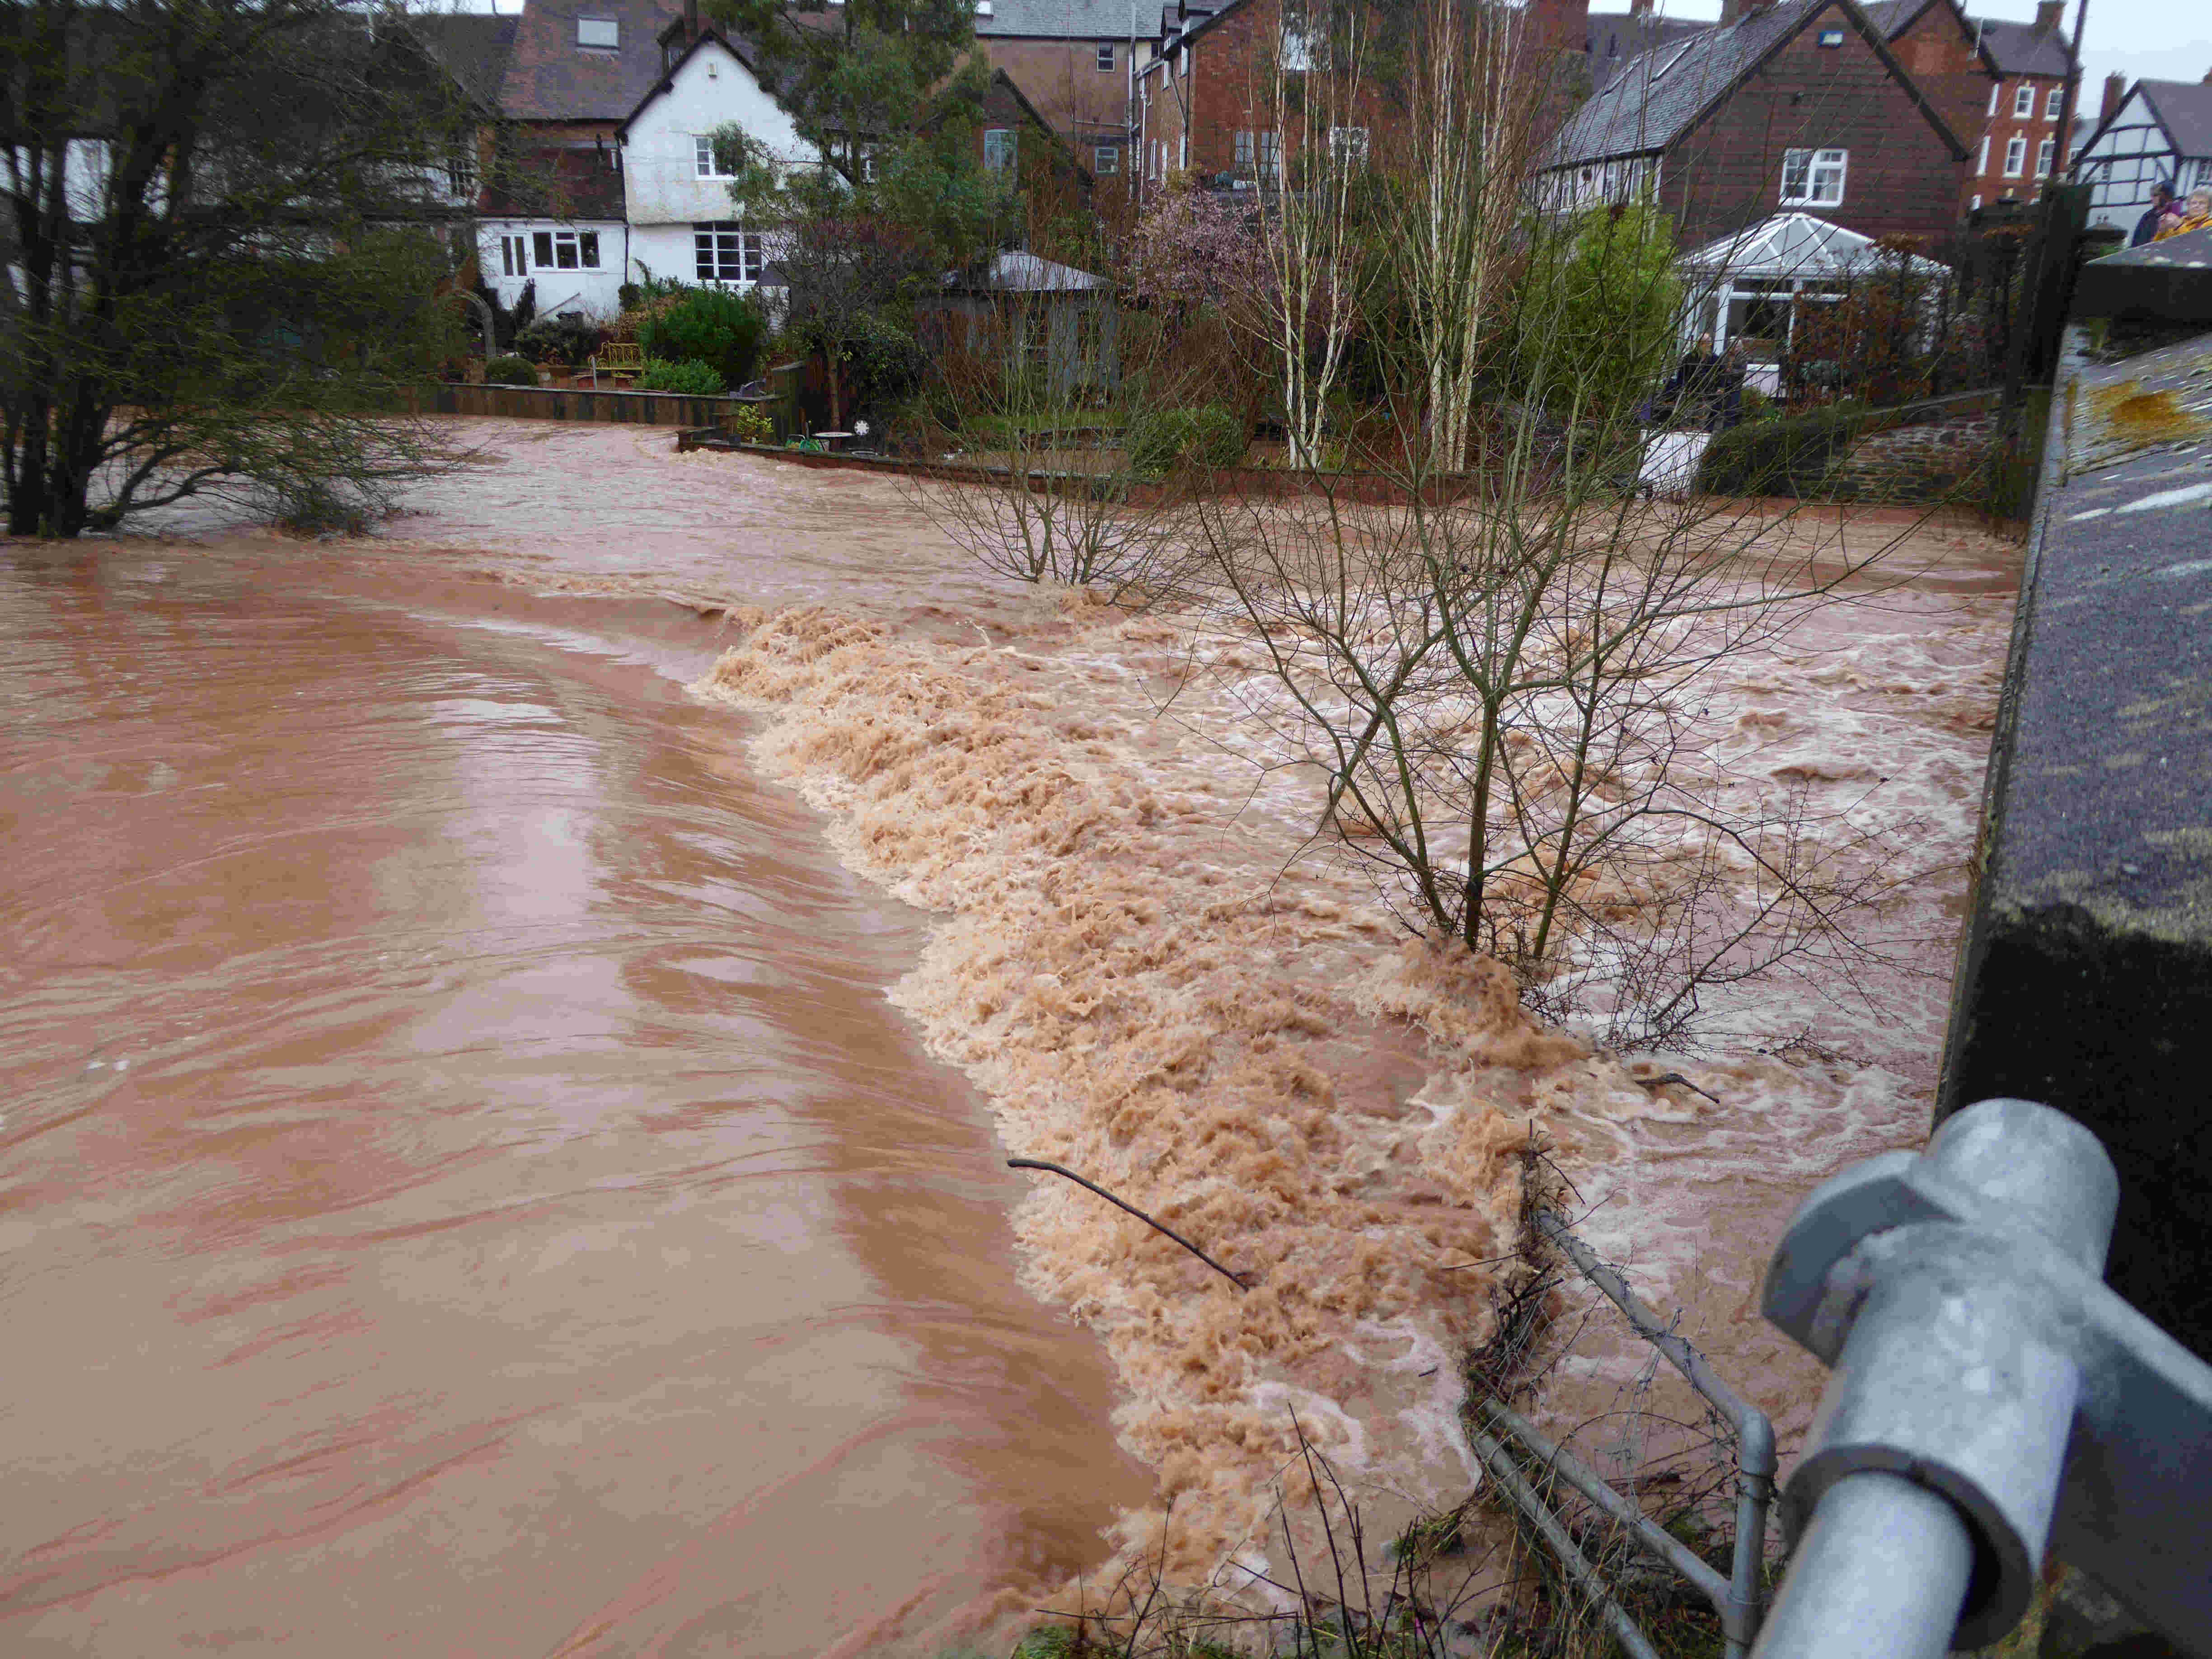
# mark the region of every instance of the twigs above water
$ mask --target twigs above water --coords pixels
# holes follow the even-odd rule
[[[1119,1207],[1164,1235],[1237,1285],[1240,1291],[1249,1291],[1246,1278],[1224,1267],[1196,1245],[1138,1207],[1065,1166],[1051,1161],[1015,1158],[1006,1160],[1009,1168],[1039,1170],[1054,1173],[1075,1182]]]

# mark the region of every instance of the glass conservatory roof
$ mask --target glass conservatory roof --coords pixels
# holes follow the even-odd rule
[[[1874,240],[1808,213],[1792,212],[1777,216],[1683,255],[1680,264],[1689,270],[1732,277],[1806,278],[1846,276],[1872,264],[1879,252]],[[1911,263],[1915,270],[1932,274],[1945,269],[1940,264],[1914,256]]]

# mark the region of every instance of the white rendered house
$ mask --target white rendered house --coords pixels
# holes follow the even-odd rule
[[[785,166],[822,166],[821,152],[801,138],[788,112],[761,83],[741,49],[713,28],[702,31],[678,52],[679,28],[664,35],[667,71],[620,128],[625,217],[628,224],[627,280],[654,276],[750,290],[757,283],[773,251],[762,232],[740,222],[709,140],[715,130],[732,124]]]

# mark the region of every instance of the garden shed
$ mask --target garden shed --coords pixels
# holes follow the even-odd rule
[[[953,344],[972,352],[1001,348],[1042,374],[1048,394],[1054,403],[1076,403],[1087,389],[1111,387],[1117,377],[1115,299],[1111,283],[1104,277],[1018,250],[999,252],[980,273],[948,276],[943,299],[929,306],[945,337],[931,344]]]
[[[1780,370],[1800,305],[1834,301],[1847,293],[1852,280],[1870,275],[1878,264],[1893,269],[1899,256],[1884,252],[1873,239],[1812,215],[1796,212],[1778,215],[1685,254],[1679,263],[1689,286],[1692,302],[1686,311],[1686,345],[1710,331],[1717,352],[1741,343],[1747,358],[1747,386],[1771,397],[1779,391]],[[1948,276],[1948,268],[1936,262],[1905,254],[1908,271],[1935,282]]]

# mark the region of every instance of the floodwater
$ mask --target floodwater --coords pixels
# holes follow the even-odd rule
[[[973,1091],[928,1057],[884,993],[919,945],[915,920],[837,867],[807,811],[750,775],[739,723],[682,695],[714,642],[653,612],[483,605],[475,627],[301,591],[276,571],[179,547],[0,553],[0,1307],[9,1382],[0,1401],[0,1650],[15,1654],[314,1653],[811,1655],[890,1629],[930,1631],[985,1594],[1048,1586],[1101,1554],[1099,1532],[1151,1485],[1112,1441],[1109,1371],[1093,1340],[1017,1285],[1006,1212],[1018,1195]]]
[[[1626,1056],[1530,1021],[1503,969],[1409,944],[1362,872],[1315,842],[1316,775],[1252,717],[1271,687],[1261,654],[1200,618],[1134,615],[987,580],[885,479],[730,455],[675,456],[665,432],[483,423],[484,463],[423,484],[380,538],[320,548],[181,520],[200,539],[15,557],[0,617],[10,862],[0,869],[5,1109],[0,1304],[24,1380],[0,1407],[0,1449],[27,1499],[0,1513],[0,1649],[137,1655],[201,1644],[592,1654],[931,1651],[967,1611],[1094,1594],[1133,1571],[1278,1606],[1301,1446],[1322,1452],[1379,1539],[1474,1485],[1456,1362],[1489,1333],[1533,1136],[1576,1182],[1592,1237],[1784,1424],[1802,1425],[1820,1378],[1758,1323],[1750,1289],[1795,1200],[1844,1163],[1921,1137],[2017,556],[1969,527],[1908,528],[1923,578],[1840,606],[1715,688],[1722,763],[1750,795],[1799,786],[1839,824],[1884,830],[1920,876],[1850,996],[1761,989],[1734,1012],[1807,1040],[1761,1054]],[[1006,1152],[1062,1160],[1152,1211],[1248,1279],[1244,1291],[1077,1188],[997,1169]],[[1583,1368],[1602,1382],[1642,1362],[1608,1352]],[[1678,1069],[1717,1099],[1644,1084]]]

